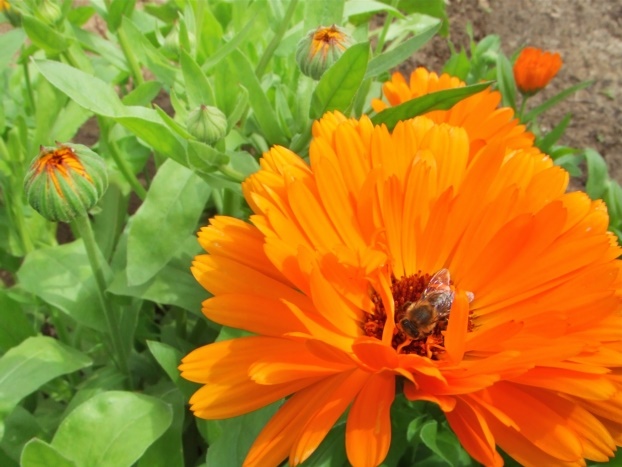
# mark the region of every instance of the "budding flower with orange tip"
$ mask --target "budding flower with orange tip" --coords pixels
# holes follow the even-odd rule
[[[10,3],[6,0],[0,0],[0,11],[2,11],[10,9]]]
[[[562,60],[560,54],[546,51],[533,47],[527,47],[522,50],[515,63],[513,69],[515,82],[519,90],[522,94],[530,96],[536,93],[547,85],[559,71],[562,65]]]
[[[105,162],[95,153],[85,146],[77,144],[63,143],[57,143],[57,147],[47,147],[41,146],[39,155],[33,160],[29,168],[24,181],[24,186],[27,198],[32,207],[48,220],[53,221],[70,222],[78,216],[85,216],[103,195],[108,185],[108,177]]]
[[[319,27],[315,30],[310,31],[298,44],[296,55],[297,62],[302,72],[306,75],[318,81],[323,73],[340,58],[343,53],[352,43],[351,39],[345,30],[335,25],[328,27]]]

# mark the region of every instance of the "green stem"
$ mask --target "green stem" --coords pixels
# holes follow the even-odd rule
[[[291,0],[288,8],[274,36],[266,48],[256,68],[255,72],[257,77],[260,78],[263,74],[274,52],[280,43],[282,38],[287,30],[289,24],[297,6],[298,0]]]
[[[28,65],[28,61],[23,59],[22,63],[24,74],[29,102],[31,106],[33,114],[36,114],[36,107],[35,102],[30,76]]]
[[[527,101],[529,98],[529,96],[525,95],[523,95],[522,102],[518,113],[518,117],[521,122],[522,122],[522,121],[526,105]],[[527,123],[525,122],[523,122],[523,123]]]
[[[381,53],[385,43],[387,34],[390,26],[393,15],[391,12],[388,12],[383,27],[379,36],[377,44],[375,50],[374,55],[377,55]],[[397,7],[399,0],[392,0],[391,5],[393,7]]]
[[[96,280],[98,296],[104,315],[108,329],[109,338],[111,339],[112,347],[118,368],[127,376],[131,387],[131,376],[128,364],[128,356],[125,348],[121,340],[121,331],[116,312],[110,305],[106,299],[106,294],[107,284],[102,265],[102,255],[96,243],[95,239],[88,216],[78,216],[73,222],[83,240],[91,268]]]
[[[99,118],[99,125],[101,133],[100,141],[105,143],[112,158],[124,177],[141,201],[145,200],[147,192],[133,172],[130,166],[124,157],[120,153],[115,141],[114,141],[109,138],[109,128],[108,123],[103,118]]]
[[[232,180],[232,181],[240,183],[244,181],[247,177],[243,174],[241,173],[229,166],[223,165],[222,165],[218,167],[218,170]]]
[[[127,36],[122,26],[117,29],[117,37],[123,53],[127,61],[131,71],[133,77],[137,86],[144,83],[144,78],[139,63],[131,49]]]

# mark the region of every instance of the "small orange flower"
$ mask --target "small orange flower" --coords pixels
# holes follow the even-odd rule
[[[516,84],[520,92],[526,95],[533,95],[546,86],[558,72],[562,65],[562,60],[559,53],[544,52],[540,49],[533,47],[527,47],[522,50],[515,63],[513,69]]]
[[[9,10],[10,8],[10,3],[6,0],[0,0],[0,11]]]
[[[466,130],[469,137],[472,156],[485,145],[497,140],[502,141],[511,148],[526,148],[532,146],[535,137],[514,117],[514,111],[508,107],[499,107],[502,97],[499,92],[488,89],[462,100],[448,110],[433,111],[424,115],[438,123],[447,123],[454,126],[461,126]],[[440,76],[420,66],[411,73],[409,82],[399,73],[394,73],[391,80],[384,83],[383,92],[386,98],[393,107],[409,100],[434,92],[466,86],[464,82],[445,73]],[[384,110],[388,105],[380,99],[373,99],[371,103],[373,109],[377,112]]]
[[[420,117],[399,123],[392,132],[363,116],[359,122],[331,112],[314,124],[309,164],[288,149],[276,146],[263,155],[261,169],[243,184],[244,194],[254,213],[250,224],[230,217],[215,217],[198,235],[206,254],[195,257],[192,274],[214,296],[203,303],[203,314],[217,323],[251,332],[251,336],[214,343],[195,350],[185,357],[180,367],[183,378],[203,384],[189,401],[196,417],[220,419],[247,413],[289,396],[255,440],[244,466],[278,466],[287,456],[292,466],[307,459],[346,410],[345,443],[349,462],[356,467],[370,467],[383,463],[391,442],[390,410],[399,379],[409,400],[431,401],[439,405],[466,450],[482,465],[503,465],[496,445],[525,465],[584,465],[584,458],[604,462],[622,442],[622,377],[621,250],[608,228],[608,217],[604,204],[578,192],[566,193],[568,174],[535,148],[515,150],[497,139],[472,155],[466,130]],[[421,326],[423,311],[409,315],[412,302],[421,305],[422,298],[435,303],[449,299],[452,308]],[[434,282],[442,269],[447,269],[441,288]],[[407,333],[404,318],[411,319]]]

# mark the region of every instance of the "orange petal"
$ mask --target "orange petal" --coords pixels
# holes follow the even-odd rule
[[[464,355],[466,339],[468,331],[469,309],[469,302],[465,292],[461,291],[456,294],[454,301],[452,305],[447,330],[445,334],[445,344],[446,354],[449,362],[453,364],[461,361]]]
[[[353,403],[348,416],[346,428],[346,449],[349,462],[356,467],[374,467],[381,464],[387,455],[390,446],[391,436],[391,429],[390,408],[395,396],[395,375],[389,372],[381,372],[370,377],[363,387]]]

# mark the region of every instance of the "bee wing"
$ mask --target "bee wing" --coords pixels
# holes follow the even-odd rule
[[[427,297],[434,293],[451,293],[450,280],[450,275],[448,269],[444,268],[435,273],[430,280],[427,286],[422,295],[423,298]]]

